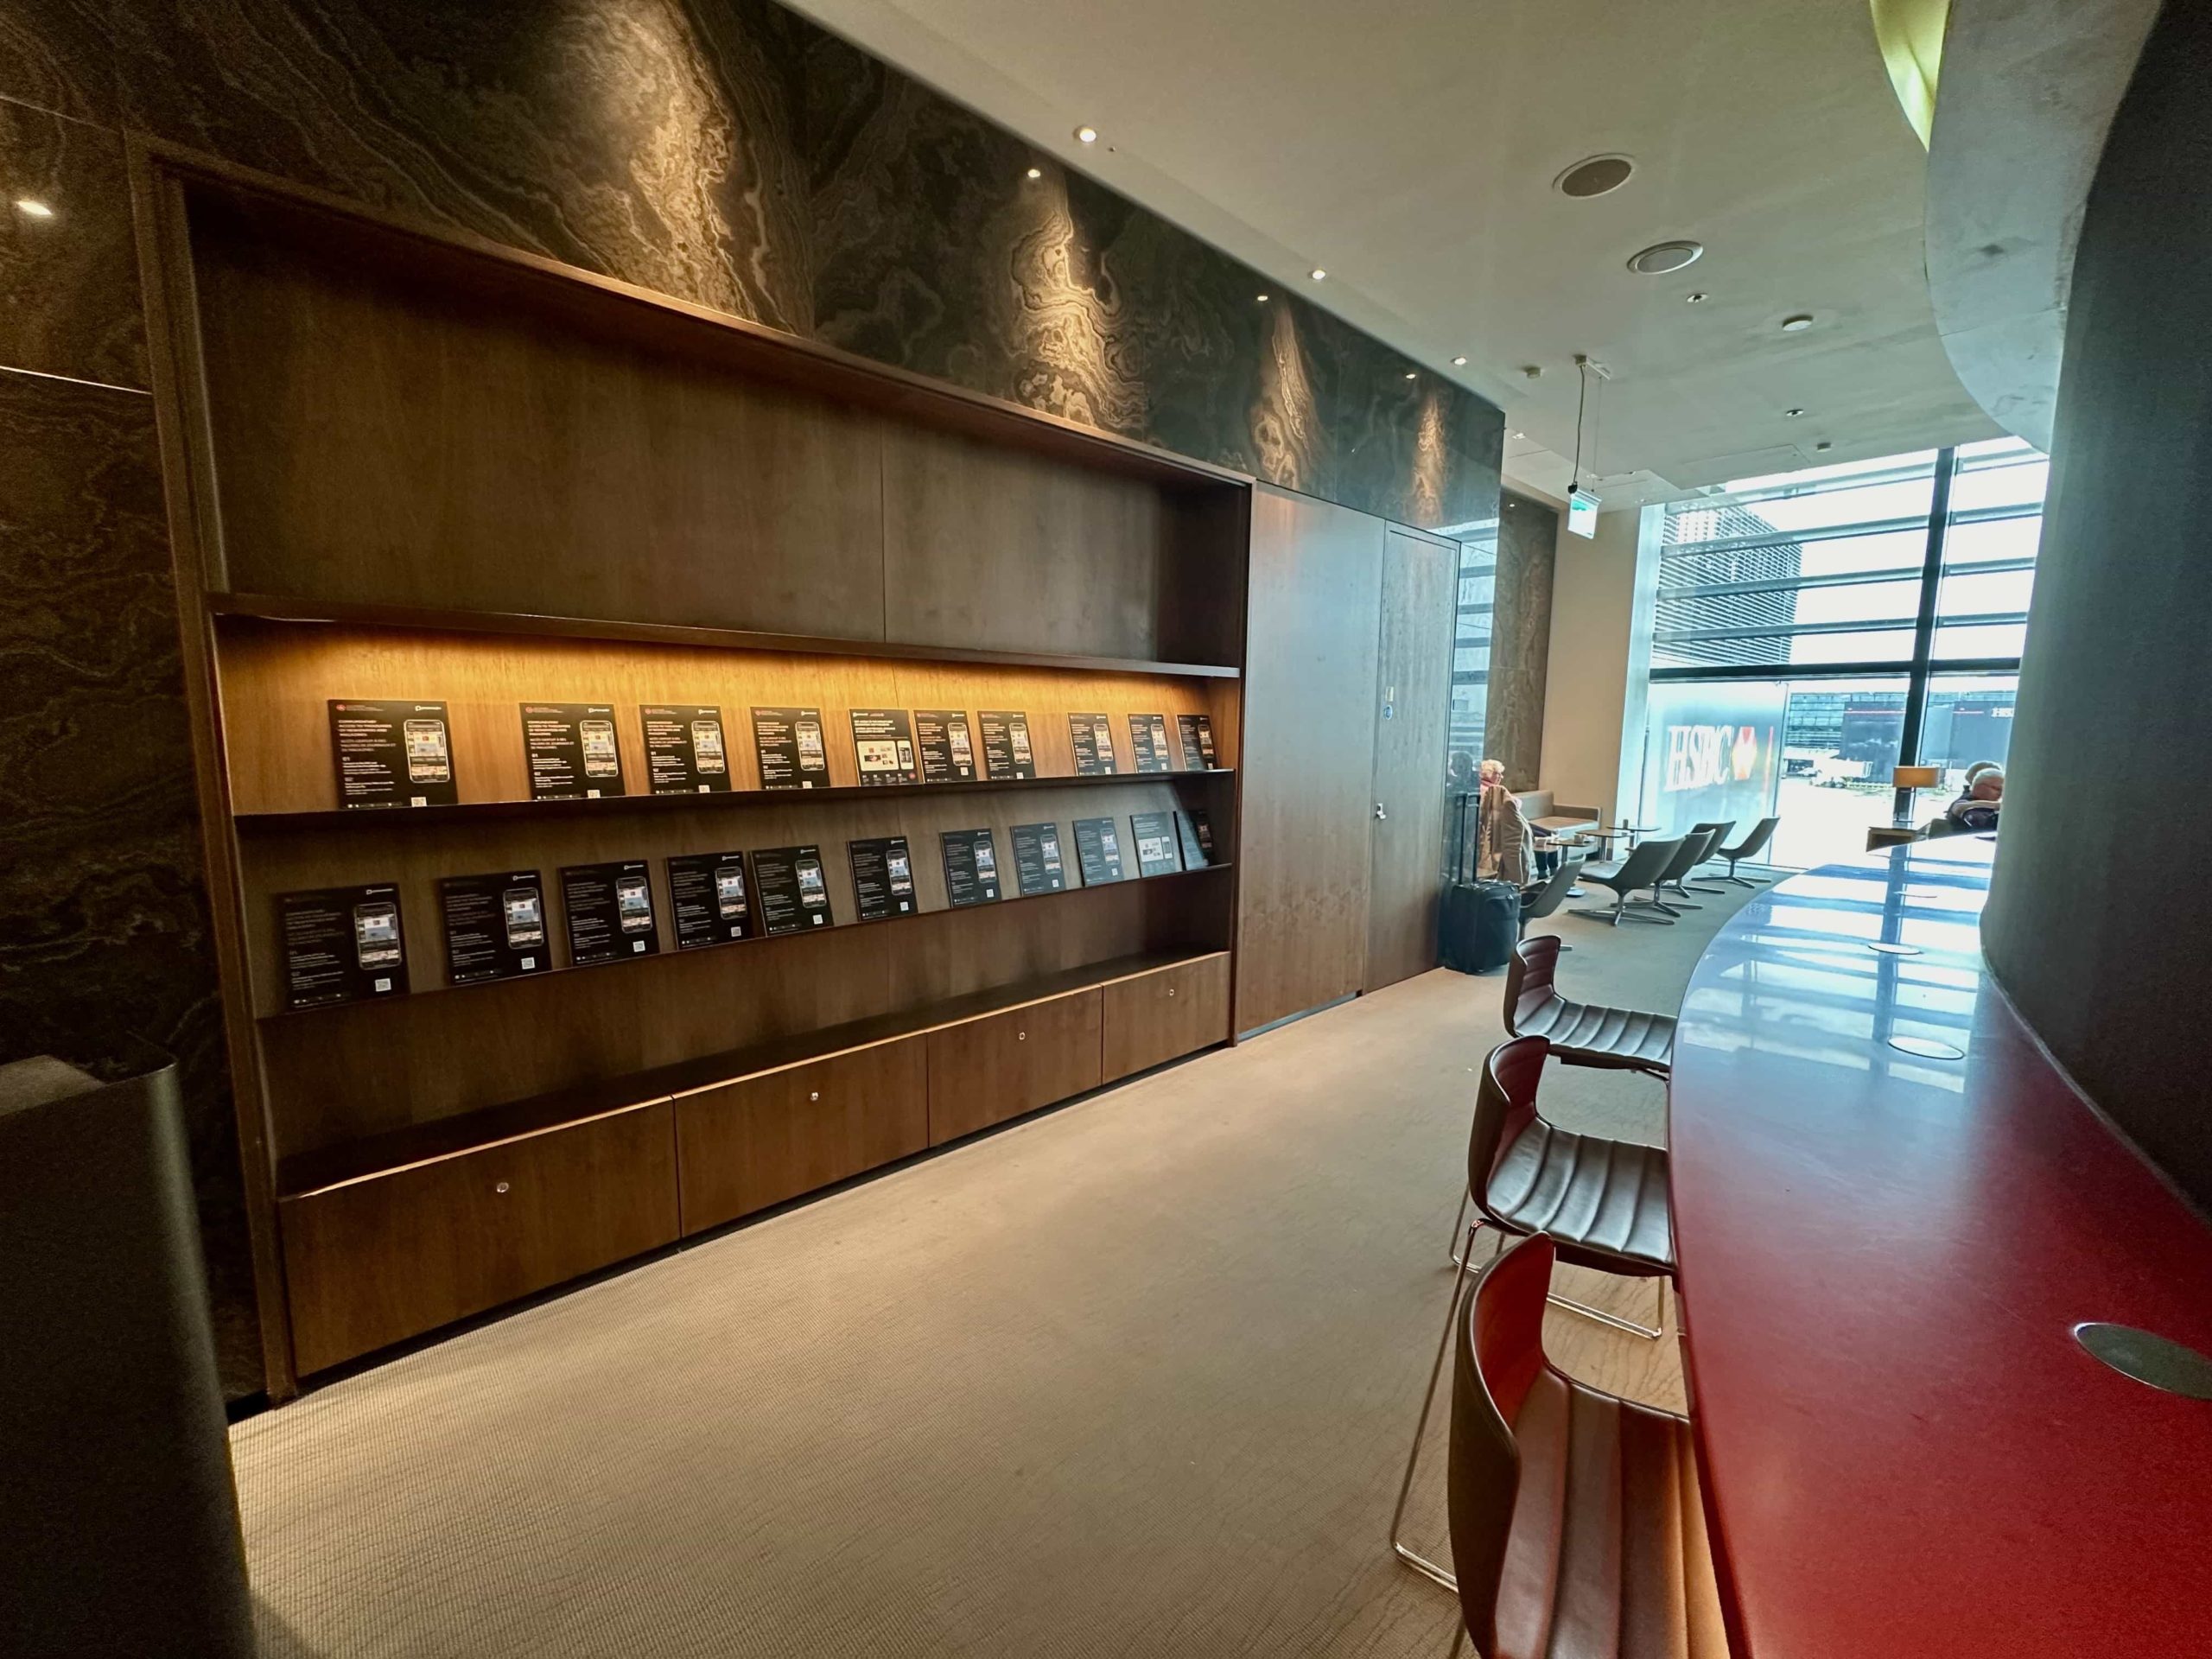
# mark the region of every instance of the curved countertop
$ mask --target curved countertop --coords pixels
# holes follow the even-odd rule
[[[2071,1335],[2083,1320],[2137,1325],[2212,1355],[2212,1230],[2084,1101],[2030,1035],[1984,969],[1977,931],[1993,848],[1961,836],[1821,868],[1765,888],[1721,929],[1698,964],[1683,1002],[1669,1096],[1671,1180],[1688,1380],[1716,1552],[1738,1652],[1751,1659],[2212,1651],[2212,1403],[2156,1391],[2091,1359]],[[1964,1051],[1960,1059],[1900,1052],[1890,1039],[1927,1039]],[[1870,951],[1877,939],[1919,948],[1910,957]]]

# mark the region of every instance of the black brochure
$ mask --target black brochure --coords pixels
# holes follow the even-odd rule
[[[1154,811],[1133,814],[1130,821],[1133,843],[1140,877],[1147,877],[1180,873],[1184,866],[1179,857],[1173,812]]]
[[[1176,815],[1176,828],[1182,852],[1184,868],[1190,870],[1208,868],[1213,861],[1213,842],[1211,824],[1206,810],[1201,808],[1190,808]]]
[[[732,851],[717,854],[671,855],[666,861],[676,946],[680,950],[732,942],[753,936],[753,923],[742,853]]]
[[[1214,770],[1217,763],[1210,715],[1203,714],[1182,714],[1176,716],[1185,770]]]
[[[1126,879],[1116,820],[1110,817],[1074,820],[1073,830],[1078,865],[1084,887],[1118,882]]]
[[[1015,873],[1020,893],[1025,896],[1064,890],[1068,883],[1057,824],[1052,823],[1013,825],[1011,831]]]
[[[505,979],[548,970],[552,962],[543,885],[537,870],[442,878],[438,883],[445,937],[448,982],[455,986]]]
[[[284,964],[284,1005],[287,1009],[302,1009],[407,993],[409,987],[397,887],[388,883],[283,893],[277,896],[280,942]]]
[[[641,860],[564,868],[560,873],[571,964],[579,967],[658,954],[658,938],[647,862]]]
[[[1027,715],[1018,711],[979,711],[978,718],[986,775],[992,781],[1033,779],[1038,776]]]
[[[949,902],[955,908],[998,901],[1002,895],[992,830],[985,828],[942,832],[941,840]]]
[[[551,800],[623,796],[626,791],[612,705],[527,702],[519,706],[532,800]]]
[[[733,788],[720,708],[713,706],[678,705],[643,705],[639,711],[647,757],[650,791],[654,795],[724,792]]]
[[[1105,715],[1071,713],[1068,717],[1077,776],[1112,775],[1117,771],[1109,720]]]
[[[340,805],[344,808],[442,805],[456,804],[458,798],[447,703],[429,701],[332,699],[327,706]]]
[[[1136,771],[1140,772],[1167,772],[1174,769],[1168,744],[1165,717],[1159,714],[1130,714],[1128,718]]]
[[[817,845],[808,845],[756,851],[753,856],[753,872],[760,916],[766,933],[772,936],[833,925],[825,873]]]
[[[851,841],[848,847],[859,918],[864,922],[912,914],[918,909],[907,841],[904,836]]]
[[[918,781],[912,729],[906,711],[895,709],[857,709],[849,711],[859,779],[861,785],[906,785]]]
[[[830,776],[820,712],[813,708],[755,708],[752,710],[761,784],[763,789],[817,788],[829,785]]]
[[[922,782],[934,784],[975,781],[978,775],[977,760],[968,714],[959,710],[915,710],[913,717]]]

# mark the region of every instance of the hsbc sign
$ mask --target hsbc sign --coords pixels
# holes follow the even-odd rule
[[[1672,725],[1668,728],[1662,788],[1666,792],[1707,788],[1751,780],[1757,770],[1758,745],[1757,729],[1750,725]]]

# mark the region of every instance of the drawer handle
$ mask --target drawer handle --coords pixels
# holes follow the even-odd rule
[[[1025,1030],[1017,1033],[1017,1040],[1026,1042],[1027,1039],[1027,1032]]]
[[[510,1183],[505,1180],[501,1180],[496,1183],[494,1190],[496,1193],[503,1195],[508,1193],[510,1190]]]
[[[1168,998],[1173,998],[1177,993],[1176,988],[1173,987],[1169,987],[1166,990],[1166,994]]]
[[[810,1102],[817,1102],[822,1098],[818,1090],[810,1091]]]

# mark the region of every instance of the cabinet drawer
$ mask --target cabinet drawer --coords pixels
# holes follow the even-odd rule
[[[1095,987],[944,1027],[929,1033],[928,1083],[930,1139],[933,1146],[953,1140],[1096,1087],[1101,1083],[1101,994]]]
[[[929,1144],[925,1037],[917,1035],[827,1057],[681,1097],[675,1103],[683,1231],[692,1234],[926,1148]]]
[[[677,1235],[672,1105],[663,1102],[283,1200],[280,1222],[298,1370],[308,1374],[672,1242]]]
[[[1110,1082],[1227,1039],[1229,1031],[1230,957],[1224,953],[1154,970],[1103,986],[1103,1076]]]

